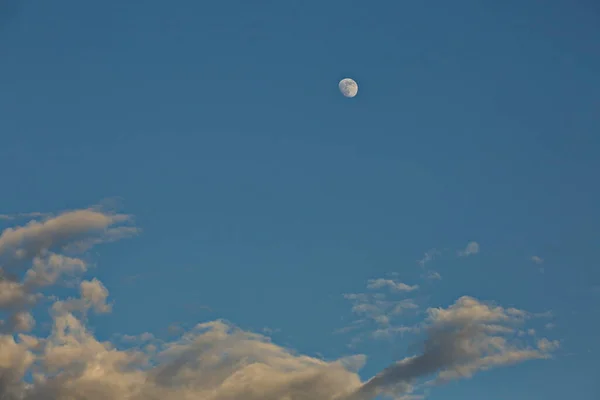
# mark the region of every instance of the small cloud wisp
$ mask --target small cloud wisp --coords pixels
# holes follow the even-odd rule
[[[458,251],[458,255],[462,257],[467,257],[473,255],[478,254],[480,250],[480,246],[477,242],[473,241],[472,241],[467,244],[467,245],[464,250]]]

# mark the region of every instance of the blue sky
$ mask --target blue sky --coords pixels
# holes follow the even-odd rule
[[[112,313],[88,318],[97,339],[114,340],[116,334],[138,335],[146,331],[165,341],[177,326],[187,330],[198,323],[223,319],[248,332],[269,333],[274,343],[307,355],[331,360],[362,353],[368,358],[359,374],[363,381],[415,350],[425,331],[374,338],[379,322],[355,310],[348,294],[381,293],[390,301],[412,300],[415,305],[384,327],[419,326],[436,307],[446,309],[463,296],[531,312],[521,330],[527,339],[561,341],[551,359],[533,360],[480,373],[442,385],[416,386],[414,393],[434,400],[471,397],[528,399],[596,396],[600,289],[597,255],[600,191],[597,186],[600,116],[600,54],[600,8],[592,1],[432,1],[428,2],[288,1],[159,2],[155,1],[52,2],[7,0],[0,4],[0,166],[3,188],[0,203],[0,229],[23,227],[31,219],[48,222],[63,212],[97,207],[132,216],[128,240],[99,239],[103,243],[78,256],[90,264],[84,279],[97,278],[109,290]],[[359,96],[349,100],[340,94],[336,83],[346,76],[359,82]],[[42,307],[36,307],[36,336],[52,321]],[[73,297],[73,287],[60,285],[47,293]],[[478,243],[478,252],[460,256],[470,242]],[[393,290],[391,281],[419,288]],[[365,319],[351,332],[335,332]],[[427,251],[433,258],[421,265]],[[27,217],[18,213],[45,213]]]

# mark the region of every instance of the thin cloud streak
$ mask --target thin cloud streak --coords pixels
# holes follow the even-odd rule
[[[45,218],[50,216],[52,215],[48,213],[36,212],[30,212],[28,213],[5,214],[0,214],[0,220],[9,221],[11,221],[19,219],[26,219],[30,218],[34,219]]]
[[[386,287],[393,291],[400,292],[410,292],[418,289],[420,287],[417,285],[408,285],[404,283],[389,279],[378,278],[380,279],[372,279],[368,281],[367,289],[378,289]]]

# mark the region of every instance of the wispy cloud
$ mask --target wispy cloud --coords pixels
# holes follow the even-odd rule
[[[51,216],[52,215],[48,213],[36,212],[27,212],[29,213],[24,213],[4,214],[0,214],[0,220],[9,221],[11,221],[19,219],[36,219],[43,218]]]
[[[532,261],[537,264],[541,264],[545,261],[540,257],[535,255],[531,257],[531,261]]]
[[[480,249],[480,245],[477,242],[473,241],[468,243],[464,250],[462,250],[458,251],[458,255],[464,257],[470,256],[479,253]]]
[[[97,244],[122,239],[137,234],[140,230],[134,226],[124,225],[132,221],[132,217],[128,215],[105,212],[99,209],[85,209],[65,212],[55,217],[41,221],[32,221],[23,226],[5,229],[0,236],[0,261],[5,267],[25,262],[36,257],[42,257],[57,249],[68,249],[84,251]]]
[[[424,253],[423,258],[417,261],[420,266],[423,267],[428,263],[432,261],[438,256],[442,253],[441,252],[434,248],[432,248]]]
[[[438,272],[434,271],[428,271],[427,275],[425,277],[426,279],[431,280],[441,280],[442,278],[440,274]]]
[[[367,282],[367,288],[375,292],[373,293],[355,293],[345,294],[344,298],[352,302],[352,312],[357,315],[365,318],[374,322],[378,325],[388,327],[391,323],[393,319],[402,314],[407,310],[417,310],[418,306],[413,299],[408,298],[400,299],[391,299],[383,292],[377,292],[380,289],[389,289],[393,295],[397,295],[406,294],[418,289],[419,285],[409,285],[395,280],[387,279],[372,279]]]
[[[359,329],[366,323],[366,319],[358,319],[360,320],[351,321],[353,322],[349,325],[345,327],[337,329],[332,333],[336,334],[343,334],[358,330]]]
[[[545,268],[543,267],[544,259],[538,256],[532,256],[531,259],[532,262],[539,266],[539,272],[543,274],[545,272]]]
[[[418,289],[420,287],[417,285],[408,285],[404,283],[395,281],[395,280],[379,278],[380,279],[372,279],[368,281],[367,288],[370,289],[375,289],[388,288],[393,291],[400,292],[410,292]]]

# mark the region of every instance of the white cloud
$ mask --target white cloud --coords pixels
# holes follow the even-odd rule
[[[78,258],[65,256],[60,254],[48,253],[44,257],[34,257],[32,267],[27,272],[24,282],[25,286],[34,287],[41,287],[55,284],[62,275],[73,275],[87,271],[87,263],[83,260]]]
[[[133,340],[134,347],[122,350],[109,341],[99,341],[86,324],[86,314],[90,309],[100,314],[111,311],[108,289],[96,278],[79,282],[79,297],[55,301],[51,306],[52,327],[48,336],[24,335],[36,323],[30,312],[42,289],[57,284],[63,274],[75,275],[87,272],[87,263],[61,253],[79,243],[93,244],[125,236],[137,231],[134,227],[125,235],[113,233],[128,217],[92,210],[80,210],[66,213],[47,220],[5,230],[0,236],[0,260],[28,268],[21,279],[0,279],[0,310],[10,315],[0,322],[0,398],[10,400],[67,400],[76,399],[99,400],[120,399],[127,400],[192,399],[215,400],[369,400],[379,396],[417,400],[421,395],[416,392],[423,378],[433,375],[436,383],[471,376],[477,371],[536,358],[548,358],[560,343],[540,337],[532,346],[511,341],[515,327],[535,315],[521,310],[483,303],[471,297],[463,297],[449,307],[428,308],[426,321],[415,327],[394,324],[394,318],[418,306],[412,299],[390,300],[381,293],[347,295],[355,310],[376,322],[379,326],[372,336],[388,336],[421,329],[428,334],[422,352],[393,364],[366,382],[362,382],[357,373],[367,358],[358,355],[328,361],[296,353],[274,343],[267,336],[246,331],[220,320],[200,324],[171,341],[160,341],[148,332],[135,337],[121,336],[122,341]],[[391,280],[376,280],[370,283],[379,288],[390,288],[397,293],[411,291],[410,286]]]
[[[256,400],[263,399],[333,399],[347,396],[360,387],[361,382],[356,372],[366,360],[361,355],[328,362],[307,356],[298,355],[269,341],[266,337],[239,329],[223,321],[216,321],[200,324],[174,341],[144,350],[118,351],[108,344],[97,341],[78,319],[69,313],[56,318],[53,331],[40,350],[34,352],[37,362],[45,367],[31,387],[23,385],[19,389],[27,400],[42,398],[62,400],[84,397],[91,400],[126,399],[154,400],[161,399],[190,399],[195,398],[211,400],[232,399]],[[23,378],[25,367],[13,374]],[[21,354],[31,350],[22,344]]]
[[[418,289],[420,287],[417,285],[408,285],[404,283],[395,281],[390,279],[378,278],[380,279],[372,279],[368,281],[367,288],[370,289],[380,289],[386,287],[394,291],[401,292],[410,292]]]
[[[94,309],[98,313],[105,313],[111,311],[111,306],[108,304],[106,302],[108,295],[108,291],[104,285],[98,280],[95,278],[90,281],[83,281],[80,286],[81,296],[88,305],[89,303],[89,307]]]
[[[482,303],[471,297],[463,296],[452,306],[446,309],[442,308],[429,308],[427,311],[430,319],[439,325],[444,324],[463,324],[469,322],[483,323],[500,322],[508,321],[525,312],[515,309],[510,309],[506,310],[499,306],[492,306]]]
[[[29,312],[38,301],[45,297],[39,289],[57,284],[62,276],[75,276],[87,271],[87,263],[82,259],[58,253],[68,247],[84,241],[96,241],[96,243],[113,240],[115,229],[126,228],[131,234],[137,229],[132,226],[123,225],[131,222],[131,216],[109,212],[94,208],[80,210],[68,211],[53,217],[40,213],[30,214],[26,216],[45,216],[43,221],[31,221],[25,225],[10,227],[0,233],[0,311],[7,313],[7,320],[0,320],[0,329],[4,332],[9,331],[26,331],[31,329],[35,321]],[[91,307],[97,312],[108,312],[111,306],[104,302],[108,293],[106,289],[98,280],[83,281],[80,287],[82,295],[81,299],[72,299],[54,304],[84,311]],[[18,274],[24,269],[24,274]]]
[[[139,335],[117,335],[121,341],[132,343],[141,343],[153,341],[155,340],[155,338],[153,334],[148,332],[145,332]]]
[[[361,327],[365,325],[366,321],[365,319],[360,319],[358,320],[352,321],[351,324],[345,327],[338,329],[337,329],[332,333],[337,334],[343,334],[354,331],[361,328]]]
[[[138,232],[137,228],[129,226],[120,226],[131,221],[131,216],[105,212],[101,210],[91,208],[82,210],[69,211],[52,218],[47,219],[41,222],[32,221],[23,226],[5,229],[0,236],[0,261],[6,266],[16,263],[26,262],[35,257],[43,256],[50,251],[67,247],[75,248],[79,246],[87,246],[99,243],[103,241],[110,241],[128,236]]]
[[[411,395],[418,380],[433,373],[437,382],[472,376],[476,371],[536,358],[546,358],[559,343],[541,339],[536,344],[537,348],[518,347],[500,336],[494,336],[478,329],[476,312],[473,320],[439,321],[435,316],[429,319],[429,338],[425,343],[424,353],[399,361],[363,384],[356,373],[366,360],[361,355],[329,361],[296,354],[273,343],[265,336],[245,331],[220,320],[200,324],[175,340],[142,349],[116,350],[110,343],[98,341],[73,313],[55,314],[52,332],[48,338],[41,340],[25,335],[16,343],[11,336],[0,336],[0,370],[10,378],[10,384],[2,388],[7,398],[66,400],[81,397],[83,392],[91,400],[126,399],[155,400],[163,398],[178,399],[198,398],[211,400],[294,399],[302,400],[371,399],[378,395]],[[33,384],[25,384],[23,378],[35,362],[38,366]],[[456,309],[462,307],[463,301],[451,307],[455,315],[461,315]],[[480,313],[485,321],[497,311]]]
[[[112,308],[112,305],[106,303],[109,293],[105,286],[98,280],[95,278],[90,281],[82,281],[80,284],[80,298],[73,298],[63,301],[56,301],[53,306],[53,310],[59,313],[67,313],[78,312],[83,314],[87,313],[90,309],[99,314],[111,312]]]
[[[480,247],[478,243],[473,241],[469,242],[464,250],[458,252],[458,255],[461,256],[465,257],[479,253],[480,249]]]
[[[545,261],[541,258],[542,257],[536,256],[535,255],[531,257],[531,261],[532,261],[537,264],[541,264]]]

